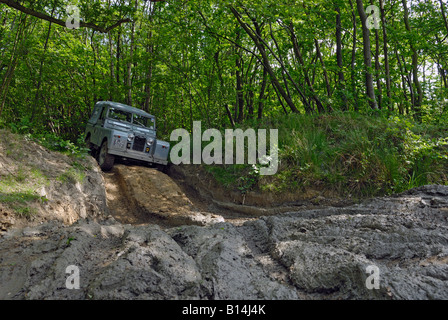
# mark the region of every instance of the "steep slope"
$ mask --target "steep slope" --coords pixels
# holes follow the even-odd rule
[[[0,233],[12,227],[21,227],[40,224],[45,221],[56,220],[70,225],[80,218],[95,217],[100,218],[106,216],[108,212],[103,177],[94,159],[90,157],[74,157],[51,151],[23,136],[12,134],[5,130],[0,130]]]
[[[0,219],[3,230],[0,235],[0,299],[313,299],[448,299],[448,186],[424,186],[396,196],[372,199],[359,204],[342,207],[320,207],[294,206],[271,209],[228,205],[217,208],[211,194],[204,198],[192,196],[197,190],[182,188],[174,178],[154,169],[141,166],[119,164],[112,173],[102,174],[93,158],[78,159],[52,152],[22,137],[3,132],[0,136]],[[79,271],[79,288],[71,288],[72,273],[75,268]]]

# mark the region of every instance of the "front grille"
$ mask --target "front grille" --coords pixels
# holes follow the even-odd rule
[[[146,138],[144,137],[140,137],[136,136],[134,140],[134,143],[132,148],[133,150],[143,152],[146,144]]]

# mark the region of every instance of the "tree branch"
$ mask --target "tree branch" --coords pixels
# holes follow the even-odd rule
[[[53,23],[61,26],[66,27],[66,21],[60,20],[43,13],[35,11],[35,10],[27,8],[14,1],[8,0],[0,0],[0,3],[3,3],[12,8],[27,14]],[[90,28],[102,33],[106,33],[124,23],[131,22],[131,19],[127,18],[126,19],[122,19],[118,21],[114,24],[108,27],[102,27],[91,23],[80,21],[80,27]]]

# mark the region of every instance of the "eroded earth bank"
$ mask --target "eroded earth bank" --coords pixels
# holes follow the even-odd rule
[[[20,219],[13,215],[7,205],[0,207],[2,233],[0,239],[0,299],[448,299],[448,186],[425,186],[394,196],[374,199],[358,204],[337,207],[287,206],[272,208],[258,208],[233,204],[222,205],[222,199],[211,199],[204,188],[186,187],[193,178],[178,172],[165,174],[155,169],[127,163],[118,164],[111,173],[101,173],[93,159],[87,159],[83,165],[86,173],[82,180],[49,179],[39,190],[43,201],[36,201],[34,219]],[[57,171],[70,166],[70,160],[35,145],[32,151],[40,154],[29,159],[22,157],[22,163],[30,162],[39,167],[44,176],[58,176]],[[2,146],[0,150],[1,162],[0,173],[3,178],[17,173],[18,167]],[[76,266],[80,272],[80,289],[67,289],[67,266]],[[368,266],[377,268],[378,278],[372,283]],[[369,289],[365,280],[371,284],[379,282],[379,289]],[[5,191],[1,194],[5,200],[8,195]]]

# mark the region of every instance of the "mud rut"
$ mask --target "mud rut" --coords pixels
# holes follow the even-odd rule
[[[124,163],[114,167],[111,172],[103,172],[106,190],[108,207],[113,217],[118,221],[124,224],[138,225],[157,224],[163,229],[173,228],[173,224],[152,214],[146,209],[140,206],[138,197],[156,198],[157,199],[163,198],[168,199],[172,196],[173,188],[178,187],[175,193],[183,193],[179,196],[185,197],[191,206],[190,212],[198,211],[210,215],[219,217],[225,222],[241,227],[240,231],[251,250],[254,258],[257,262],[270,272],[272,278],[284,284],[291,285],[291,281],[288,278],[288,273],[287,269],[267,253],[260,250],[257,244],[257,235],[253,234],[253,230],[243,226],[244,222],[259,219],[251,213],[235,212],[236,205],[229,202],[219,202],[219,206],[209,198],[205,199],[189,186],[176,178],[170,176],[154,168],[150,168],[142,166],[134,166]],[[166,189],[162,188],[161,189],[154,188],[144,183],[142,185],[143,193],[136,194],[130,190],[128,179],[133,177],[126,176],[130,171],[134,171],[140,174],[152,174],[159,180],[158,183],[165,184],[161,180],[165,179],[168,183],[173,185]],[[168,201],[168,210],[179,211],[179,201]],[[261,211],[257,214],[266,213],[266,211]],[[290,207],[284,207],[284,212]],[[182,213],[188,215],[188,210]]]
[[[123,180],[117,173],[115,168],[110,172],[104,172],[103,175],[105,183],[108,207],[114,218],[124,224],[130,224],[139,225],[152,222],[150,218],[145,218],[137,207],[133,198],[129,198],[128,191]]]
[[[153,203],[157,210],[167,212],[171,211],[176,212],[182,211],[182,214],[187,215],[191,212],[198,212],[216,217],[222,217],[223,221],[238,225],[242,225],[244,222],[257,219],[254,215],[235,211],[232,203],[221,203],[219,207],[209,199],[205,199],[192,190],[184,184],[176,182],[176,179],[154,168],[120,162],[109,172],[103,172],[107,198],[107,204],[111,214],[116,220],[124,224],[138,225],[153,224],[158,224],[162,229],[173,227],[173,224],[157,215],[153,214],[139,204],[147,200]],[[128,173],[132,171],[142,176],[152,174],[152,180],[148,178],[148,183],[141,184],[141,192],[135,193],[129,185],[129,180],[134,180],[134,177]],[[155,188],[153,187],[165,180],[165,188]],[[176,197],[183,197],[181,203],[173,199],[173,191]],[[163,209],[161,209],[159,203],[160,199],[164,200]],[[172,190],[176,188],[177,186],[178,190]],[[184,208],[188,205],[188,209]]]
[[[275,215],[285,212],[297,211],[309,209],[314,207],[302,203],[298,206],[284,205],[273,208],[259,207],[236,204],[230,201],[218,201],[214,199],[211,187],[205,193],[204,186],[198,187],[190,176],[181,178],[178,174],[172,173],[165,174],[155,168],[124,162],[119,162],[111,172],[103,172],[107,197],[107,204],[111,214],[118,221],[124,224],[139,225],[157,224],[162,229],[169,229],[175,227],[170,219],[161,219],[159,215],[152,214],[150,209],[141,206],[142,200],[151,199],[165,200],[162,207],[156,205],[156,201],[148,200],[154,204],[155,210],[178,212],[186,216],[191,215],[197,212],[219,218],[224,222],[237,226],[239,231],[252,252],[253,258],[268,271],[272,278],[285,285],[292,285],[287,268],[276,260],[267,252],[260,250],[258,242],[258,231],[243,224],[248,221],[256,220],[263,216]],[[138,181],[138,177],[147,177]]]

